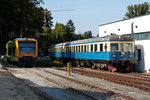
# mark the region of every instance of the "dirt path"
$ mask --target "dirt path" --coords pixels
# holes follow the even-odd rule
[[[38,95],[38,94],[32,91],[31,88],[30,88],[22,81],[13,76],[11,73],[6,70],[5,71],[2,67],[2,65],[0,62],[0,100],[46,100],[46,98]]]

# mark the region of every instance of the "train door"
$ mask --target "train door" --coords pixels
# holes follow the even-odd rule
[[[12,49],[12,61],[15,61],[16,51],[15,53],[16,49],[16,46],[14,42]]]

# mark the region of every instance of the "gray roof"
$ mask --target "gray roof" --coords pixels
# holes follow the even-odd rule
[[[62,45],[66,46],[65,45],[73,44],[86,43],[91,42],[104,41],[133,41],[133,39],[129,37],[122,36],[118,35],[113,35],[111,36],[99,37],[86,39],[73,41],[66,42],[53,45],[50,46],[64,46]]]

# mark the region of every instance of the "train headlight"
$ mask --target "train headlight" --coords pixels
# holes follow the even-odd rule
[[[131,59],[132,55],[132,54],[129,50],[129,56]]]
[[[121,57],[122,57],[126,54],[124,52],[121,52]]]
[[[111,56],[114,58],[117,56],[113,53],[111,53]]]
[[[132,57],[131,53],[130,55],[129,53],[129,57]]]

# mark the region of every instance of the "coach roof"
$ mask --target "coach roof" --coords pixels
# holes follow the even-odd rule
[[[99,37],[86,39],[73,41],[66,42],[53,45],[50,46],[63,46],[72,44],[85,43],[91,42],[102,41],[133,41],[133,39],[129,37],[122,36],[118,35],[113,35],[111,36]]]

